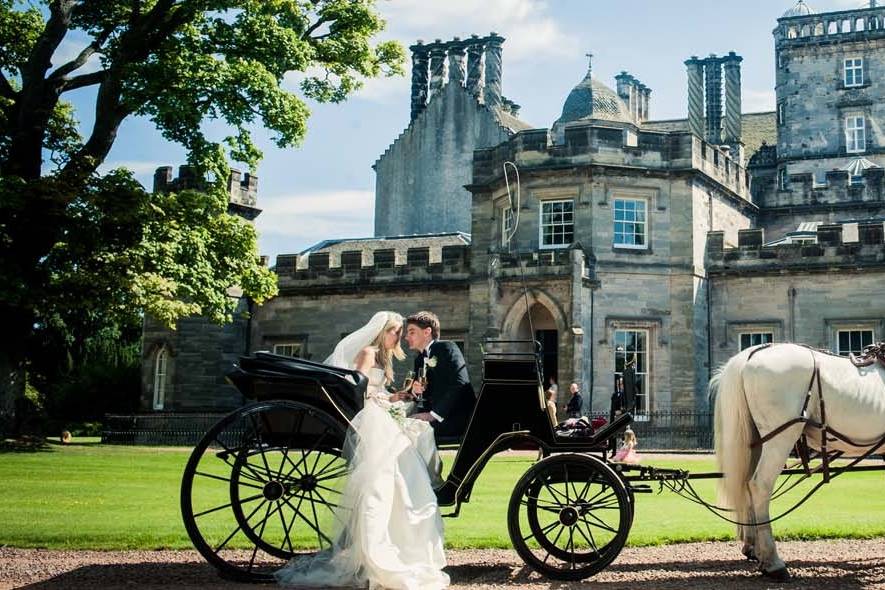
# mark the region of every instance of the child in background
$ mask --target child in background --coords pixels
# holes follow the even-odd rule
[[[639,457],[635,450],[637,443],[636,435],[629,426],[625,431],[622,444],[612,460],[613,462],[632,463],[639,463]]]

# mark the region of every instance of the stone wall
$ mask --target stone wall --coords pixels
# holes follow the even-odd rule
[[[240,301],[233,323],[218,325],[200,317],[186,318],[179,321],[175,330],[170,330],[148,315],[144,322],[142,352],[142,391],[141,410],[153,411],[156,362],[158,352],[164,346],[167,352],[165,399],[162,411],[223,411],[235,408],[242,404],[243,399],[239,392],[225,381],[225,375],[239,356],[246,352],[249,320],[246,301]]]
[[[740,246],[723,249],[721,232],[712,232],[708,239],[708,269],[711,279],[712,351],[714,367],[720,365],[739,350],[739,333],[755,330],[772,332],[775,341],[791,341],[834,350],[836,329],[862,326],[874,330],[874,337],[881,341],[885,336],[885,301],[880,295],[885,281],[885,248],[882,222],[871,222],[859,226],[859,241],[842,243],[842,226],[822,226],[818,228],[817,244],[791,244],[765,247],[762,230],[748,230],[742,233]]]

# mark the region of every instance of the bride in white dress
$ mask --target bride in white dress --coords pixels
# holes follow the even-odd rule
[[[367,324],[341,341],[324,363],[357,370],[370,377],[364,408],[352,420],[344,451],[350,467],[335,520],[337,525],[332,548],[309,556],[297,556],[274,575],[281,585],[297,587],[363,586],[400,590],[430,590],[447,587],[450,579],[442,570],[446,564],[443,543],[443,526],[433,487],[440,484],[441,465],[430,423],[406,417],[415,407],[406,394],[389,394],[386,387],[393,383],[392,358],[405,359],[400,343],[404,318],[393,312],[377,312]]]

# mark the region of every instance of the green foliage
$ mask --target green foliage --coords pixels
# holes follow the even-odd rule
[[[305,100],[341,102],[370,77],[401,74],[405,54],[398,43],[372,41],[385,26],[370,0],[48,0],[42,3],[0,0],[0,213],[0,322],[7,332],[0,344],[0,364],[24,370],[23,349],[29,353],[30,371],[48,407],[77,413],[64,401],[112,376],[81,364],[87,341],[109,330],[130,330],[148,312],[171,327],[182,317],[199,314],[219,322],[230,320],[237,294],[259,302],[276,294],[275,276],[258,262],[256,233],[250,224],[227,213],[229,160],[240,161],[253,170],[262,156],[250,134],[258,125],[270,130],[277,147],[296,147],[305,136],[309,111]],[[111,150],[122,121],[134,114],[150,118],[164,137],[185,147],[198,176],[206,179],[206,190],[150,195],[125,171],[117,170],[103,176],[96,172]],[[65,93],[85,88],[95,89],[94,124],[81,132]],[[63,43],[85,42],[78,55],[63,64],[56,59]],[[212,120],[232,131],[220,139],[206,133]],[[12,392],[23,379],[0,381],[0,403],[8,384]],[[55,387],[50,380],[64,376],[70,387]]]

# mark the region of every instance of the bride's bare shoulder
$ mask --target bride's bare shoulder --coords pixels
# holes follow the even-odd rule
[[[359,365],[364,361],[370,360],[374,361],[377,351],[376,347],[368,346],[362,349],[361,349],[356,358],[356,364]]]

